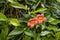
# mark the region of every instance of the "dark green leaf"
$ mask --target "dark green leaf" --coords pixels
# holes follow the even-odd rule
[[[31,40],[31,37],[25,35],[23,39],[24,40]]]
[[[9,31],[7,24],[6,26],[5,24],[3,29],[1,29],[1,33],[0,36],[1,40],[7,40],[8,31]]]

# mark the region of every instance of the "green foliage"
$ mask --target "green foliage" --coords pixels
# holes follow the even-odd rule
[[[4,14],[0,13],[0,21],[7,21],[7,18]]]
[[[27,10],[27,6],[24,6],[24,5],[17,2],[13,0],[8,0],[8,2],[12,3],[10,5],[15,8],[18,8]]]
[[[23,33],[24,30],[19,29],[15,29],[11,32],[10,32],[8,36],[9,36],[17,35]]]
[[[57,32],[56,35],[56,40],[59,40],[60,38],[60,32]]]
[[[48,22],[52,23],[50,24],[56,25],[56,24],[60,23],[60,20],[56,19],[50,17],[48,20]]]
[[[41,12],[47,10],[46,8],[41,8],[37,10],[30,13],[36,13]]]
[[[18,20],[16,19],[12,19],[10,20],[10,24],[11,24],[15,26],[20,26],[20,24]]]
[[[60,40],[60,0],[0,0],[0,40]],[[46,18],[47,19],[46,22],[45,22],[41,25],[38,24],[36,25],[35,26],[32,30],[28,25],[27,27],[27,24],[30,18],[36,17],[37,14],[44,14],[44,15]]]

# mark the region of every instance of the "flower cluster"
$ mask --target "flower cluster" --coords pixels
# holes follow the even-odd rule
[[[31,18],[27,24],[29,26],[31,27],[29,28],[34,28],[34,25],[38,24],[42,25],[43,22],[46,21],[46,17],[44,17],[44,14],[38,14],[36,18]]]

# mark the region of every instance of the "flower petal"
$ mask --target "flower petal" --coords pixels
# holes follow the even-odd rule
[[[31,27],[29,28],[34,28],[34,24],[33,24],[29,26]]]
[[[37,20],[36,18],[32,18],[28,21]]]
[[[44,14],[42,14],[40,15],[44,17]]]
[[[35,24],[39,23],[38,22],[36,18],[31,18],[27,24],[27,26],[30,26],[30,28],[33,28]]]
[[[28,21],[27,26],[30,26],[30,23]]]
[[[37,17],[41,16],[44,17],[44,14],[38,14]]]
[[[28,21],[27,25],[31,27],[29,28],[34,28],[34,24],[30,24]]]
[[[44,17],[43,21],[46,21],[46,17]]]
[[[39,24],[42,25],[43,21],[39,21]]]

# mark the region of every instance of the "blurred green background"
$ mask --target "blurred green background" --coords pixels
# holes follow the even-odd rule
[[[0,0],[0,40],[60,40],[60,0]],[[48,20],[41,25],[34,25],[36,26],[32,29],[30,29],[27,25],[28,20],[31,18],[37,17],[35,16],[38,14],[44,14],[47,19]]]

